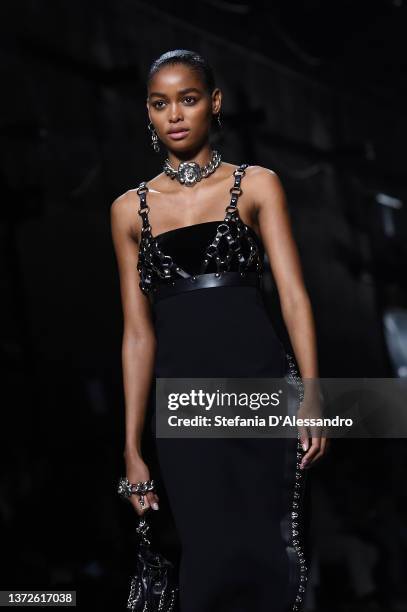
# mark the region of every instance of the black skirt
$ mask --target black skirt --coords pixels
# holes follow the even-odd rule
[[[300,609],[305,588],[306,568],[300,539],[301,495],[298,462],[300,456],[297,438],[154,438],[162,481],[169,501],[181,547],[181,555],[179,568],[180,612],[286,612]],[[230,377],[269,378],[286,376],[288,368],[286,352],[275,332],[258,288],[245,286],[222,286],[179,293],[154,303],[154,322],[157,340],[154,376],[173,378],[191,377],[214,378]],[[155,405],[153,400],[151,427],[155,433]],[[247,491],[249,482],[253,492]]]

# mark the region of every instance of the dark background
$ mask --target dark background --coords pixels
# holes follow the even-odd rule
[[[120,194],[159,173],[164,157],[153,153],[147,126],[145,75],[152,61],[167,49],[184,48],[200,51],[212,64],[224,96],[220,149],[226,162],[264,165],[277,172],[286,190],[296,238],[315,315],[321,377],[389,377],[407,375],[406,208],[406,9],[404,0],[362,2],[309,0],[305,2],[242,2],[215,0],[181,2],[9,0],[0,6],[2,70],[0,176],[3,203],[0,221],[0,245],[2,398],[0,514],[4,529],[1,545],[0,589],[77,589],[80,610],[123,610],[136,542],[134,511],[118,499],[115,489],[122,465],[124,415],[120,357],[122,323],[118,279],[109,226],[110,203]],[[311,475],[309,506],[313,516],[308,534],[309,572],[306,612],[407,611],[407,591],[403,576],[407,566],[406,445],[403,439],[332,441],[331,451]],[[169,534],[164,551],[175,550]],[[275,308],[276,295],[270,295],[270,308]]]

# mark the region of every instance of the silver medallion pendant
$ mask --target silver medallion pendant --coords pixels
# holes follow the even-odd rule
[[[196,162],[191,161],[187,162],[181,162],[179,165],[178,170],[174,169],[170,164],[168,159],[165,160],[163,168],[164,173],[172,179],[177,179],[182,184],[188,186],[192,186],[203,179],[211,175],[219,166],[221,162],[221,154],[215,150],[212,153],[211,160],[206,165],[201,166]]]
[[[191,186],[193,185],[202,179],[202,175],[200,167],[198,163],[194,162],[183,162],[179,164],[178,172],[179,182],[187,186]]]

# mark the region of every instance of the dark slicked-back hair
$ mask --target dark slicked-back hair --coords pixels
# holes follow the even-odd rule
[[[169,65],[182,64],[186,65],[194,71],[198,73],[209,95],[211,95],[213,90],[215,87],[215,80],[213,70],[205,58],[198,53],[190,50],[180,49],[176,49],[164,53],[153,62],[149,70],[147,80],[147,86],[148,86],[153,76],[162,68]]]

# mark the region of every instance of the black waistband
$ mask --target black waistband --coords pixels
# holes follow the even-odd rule
[[[241,274],[240,272],[231,271],[222,273],[218,276],[214,273],[199,274],[185,278],[181,278],[174,281],[173,284],[165,285],[163,284],[159,285],[152,295],[152,302],[184,292],[196,289],[211,288],[229,286],[252,286],[261,288],[261,275],[257,272],[253,271]]]

